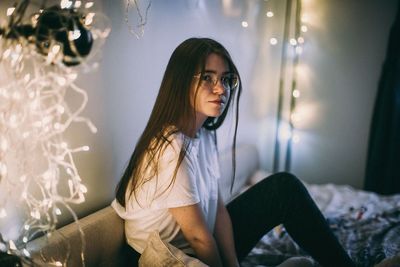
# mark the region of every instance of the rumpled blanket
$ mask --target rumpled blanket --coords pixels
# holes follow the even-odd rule
[[[325,216],[332,230],[348,253],[358,266],[363,267],[370,267],[382,261],[383,259],[392,257],[400,252],[400,195],[386,196],[381,196],[374,193],[358,190],[348,186],[339,186],[330,184],[324,185],[311,185],[305,184],[310,193]],[[301,249],[291,238],[285,230],[283,226],[279,226],[265,235],[247,257],[242,261],[241,266],[245,267],[264,266],[275,266],[290,257],[297,256],[309,256],[306,252]]]

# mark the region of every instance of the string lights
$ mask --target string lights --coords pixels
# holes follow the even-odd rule
[[[307,24],[308,16],[302,13],[302,5],[301,0],[286,0],[286,10],[282,49],[280,74],[279,91],[277,117],[277,123],[275,137],[275,149],[274,156],[273,171],[276,172],[280,169],[281,150],[284,144],[286,144],[284,171],[290,171],[291,165],[292,144],[300,142],[300,137],[296,130],[296,126],[302,119],[302,113],[297,104],[298,99],[301,95],[297,81],[297,70],[299,66],[300,57],[303,52],[303,47],[305,42],[304,35],[308,30]],[[291,70],[290,81],[288,82],[290,91],[289,100],[289,109],[287,117],[283,111],[284,107],[283,103],[286,78],[287,74]],[[271,37],[269,43],[273,46],[277,45],[278,41],[275,37]],[[266,13],[267,18],[271,18],[275,15],[270,9]]]
[[[144,34],[144,28],[147,23],[148,12],[151,6],[151,0],[148,0],[148,2],[147,6],[145,10],[145,14],[143,16],[140,5],[140,0],[133,0],[133,5],[135,6],[137,17],[137,24],[134,26],[130,24],[129,19],[129,12],[132,0],[127,0],[127,2],[125,14],[125,21],[128,27],[129,32],[134,35],[137,39],[140,39]]]
[[[109,27],[99,29],[95,27],[96,13],[90,11],[94,1],[77,1],[61,0],[58,5],[46,7],[44,2],[37,12],[25,19],[24,15],[30,1],[16,1],[14,6],[7,9],[6,14],[10,23],[5,27],[0,29],[0,200],[0,222],[6,221],[14,209],[24,211],[19,236],[15,238],[6,237],[7,233],[0,233],[0,250],[16,255],[28,261],[31,256],[25,244],[40,233],[50,235],[54,231],[60,215],[66,209],[76,221],[77,217],[69,205],[83,203],[88,190],[82,181],[73,158],[76,153],[90,151],[89,145],[70,145],[63,135],[73,123],[84,123],[94,134],[97,130],[90,120],[81,115],[88,101],[88,94],[75,83],[78,76],[78,69],[71,67],[85,62],[87,56],[91,50],[93,40],[105,39],[110,31]],[[75,95],[81,103],[76,107],[68,103],[66,97],[66,93]]]
[[[291,156],[293,144],[300,142],[301,139],[296,130],[296,126],[302,121],[304,112],[300,109],[297,103],[301,95],[297,82],[298,78],[299,61],[304,49],[305,40],[304,36],[308,29],[309,16],[302,13],[302,0],[286,0],[285,3],[284,29],[282,42],[275,36],[269,36],[269,45],[274,46],[281,44],[281,53],[279,75],[279,83],[277,113],[275,136],[275,143],[273,165],[273,173],[283,169],[290,172],[291,164]],[[266,4],[265,15],[267,19],[273,19],[276,17],[270,1],[265,0]],[[281,155],[282,151],[284,156],[284,166],[281,166]],[[245,28],[249,25],[243,21],[241,26]]]

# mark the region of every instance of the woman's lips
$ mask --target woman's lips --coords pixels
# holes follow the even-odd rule
[[[220,105],[225,103],[221,100],[216,100],[212,101],[208,101],[211,103],[217,104]]]

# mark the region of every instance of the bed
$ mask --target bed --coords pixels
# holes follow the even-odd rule
[[[366,267],[373,266],[386,258],[391,258],[400,253],[400,194],[391,196],[383,196],[373,193],[355,189],[349,186],[340,186],[331,184],[321,185],[305,184],[310,193],[325,216],[331,228],[349,254],[358,266]],[[285,230],[283,226],[278,226],[263,237],[262,239],[244,260],[241,266],[245,267],[264,266],[275,266],[288,258],[296,256],[308,256],[290,237]],[[400,266],[400,261],[394,264],[384,266]],[[259,174],[256,176],[261,177],[266,175]]]

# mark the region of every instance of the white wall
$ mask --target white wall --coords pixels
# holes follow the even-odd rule
[[[375,98],[377,91],[378,81],[385,56],[390,27],[394,21],[395,14],[398,1],[393,0],[384,1],[374,0],[362,1],[355,0],[351,1],[310,1],[304,7],[315,15],[315,25],[311,25],[308,35],[308,42],[301,62],[308,66],[310,76],[307,81],[300,84],[303,94],[300,100],[300,105],[309,106],[314,113],[310,122],[306,121],[300,127],[303,140],[294,148],[293,171],[297,174],[311,182],[321,183],[332,182],[342,184],[348,184],[358,187],[363,187],[370,127]]]
[[[194,36],[211,37],[225,45],[230,52],[241,74],[244,87],[242,99],[238,141],[256,144],[260,149],[263,168],[270,171],[272,167],[276,109],[281,46],[270,47],[268,39],[272,36],[282,38],[284,1],[276,0],[224,1],[231,4],[230,12],[223,11],[221,0],[153,0],[144,34],[140,40],[129,33],[124,21],[125,1],[103,1],[95,3],[111,19],[112,31],[103,49],[103,57],[98,71],[93,73],[82,73],[77,83],[88,91],[89,103],[84,114],[93,120],[99,131],[93,136],[85,127],[75,126],[67,136],[74,142],[89,144],[91,148],[90,153],[77,155],[76,163],[88,189],[87,202],[73,208],[81,216],[108,204],[114,196],[114,189],[150,114],[168,59],[174,48],[185,39]],[[298,126],[302,141],[293,148],[293,172],[306,181],[318,183],[332,182],[341,184],[346,183],[359,187],[363,184],[369,127],[381,66],[384,58],[389,30],[395,14],[396,0],[339,0],[325,1],[309,0],[304,2],[304,9],[309,13],[311,19],[301,62],[308,70],[309,76],[299,78],[301,94],[299,106],[311,111],[304,121]],[[272,19],[266,18],[265,13],[270,7],[276,12]],[[240,22],[245,19],[249,22],[249,28],[243,28]],[[133,8],[129,16],[132,21],[136,19]]]

